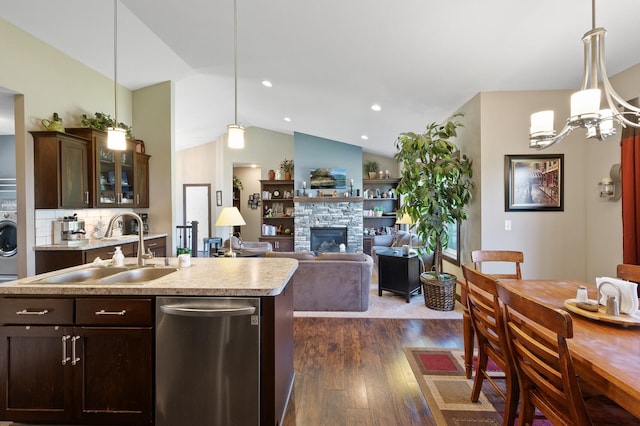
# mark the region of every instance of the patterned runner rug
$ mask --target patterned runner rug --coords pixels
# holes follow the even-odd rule
[[[504,409],[504,400],[485,379],[479,401],[475,404],[470,401],[473,379],[466,379],[464,365],[464,354],[462,349],[409,348],[405,348],[405,353],[413,372],[436,422],[439,425],[454,425],[458,426],[475,425],[493,425],[500,426],[502,422],[502,413]],[[534,426],[542,426],[552,425],[545,419],[535,419]],[[493,371],[500,374],[496,365],[489,361],[488,370]]]

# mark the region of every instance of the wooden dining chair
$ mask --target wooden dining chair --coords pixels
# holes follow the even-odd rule
[[[532,425],[536,407],[553,425],[590,425],[594,424],[629,425],[640,424],[640,420],[631,415],[612,401],[603,396],[592,397],[585,401],[578,378],[574,370],[572,357],[566,341],[573,337],[573,325],[571,316],[568,312],[541,304],[498,283],[498,295],[503,304],[503,312],[509,349],[517,371],[520,388],[520,402],[519,425]]]
[[[513,424],[516,418],[519,390],[516,370],[510,356],[504,324],[498,297],[496,280],[476,270],[463,265],[462,268],[467,287],[468,305],[471,320],[478,342],[478,351],[476,372],[471,397],[472,402],[478,402],[483,382],[486,379],[506,401],[502,424],[506,426]],[[487,370],[487,364],[489,357],[505,374],[499,378],[506,380],[506,390],[502,389],[495,381],[496,377],[489,374]]]
[[[515,272],[511,274],[488,274],[495,278],[508,278],[521,279],[521,275],[520,264],[524,262],[524,253],[517,251],[495,250],[475,250],[471,252],[471,259],[476,269],[481,271],[481,264],[484,262],[509,262],[514,263],[514,268]],[[472,377],[473,368],[474,338],[474,333],[469,314],[467,303],[467,291],[463,282],[461,286],[461,298],[463,306],[463,328],[464,354],[466,375],[467,379]]]
[[[640,265],[628,264],[618,264],[616,274],[618,278],[638,283],[639,284],[637,290],[639,299],[640,297]]]
[[[490,262],[498,262],[513,263],[516,270],[512,273],[488,274],[496,278],[522,279],[520,263],[524,263],[524,253],[519,251],[499,250],[475,250],[471,252],[471,258],[475,268],[478,270],[482,271],[481,263]]]

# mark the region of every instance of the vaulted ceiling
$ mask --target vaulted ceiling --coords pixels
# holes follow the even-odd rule
[[[532,2],[508,0],[412,0],[394,1],[372,0],[237,0],[238,18],[238,123],[288,133],[297,131],[360,146],[370,152],[391,156],[396,135],[404,131],[421,131],[427,123],[442,120],[480,91],[578,89],[583,65],[581,36],[591,28],[591,0],[539,0]],[[234,120],[233,65],[233,0],[120,0],[118,30],[118,82],[132,90],[166,80],[176,81],[176,147],[181,149],[216,140]],[[0,17],[8,21],[109,77],[113,76],[113,2],[105,0],[0,0]],[[640,0],[601,0],[597,7],[596,25],[607,28],[607,70],[611,76],[640,62]],[[371,111],[371,104],[380,104],[382,111]],[[262,86],[262,80],[272,81],[273,88]]]

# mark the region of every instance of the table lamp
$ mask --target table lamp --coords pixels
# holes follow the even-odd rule
[[[222,210],[216,221],[215,226],[229,226],[229,251],[225,253],[225,257],[235,257],[235,253],[233,251],[233,244],[232,239],[234,226],[246,225],[245,221],[241,215],[237,207],[226,207],[222,209]]]
[[[412,237],[411,228],[414,223],[413,219],[406,213],[396,220],[396,224],[407,225],[408,225],[409,235],[409,253],[414,253],[415,251],[412,247]]]

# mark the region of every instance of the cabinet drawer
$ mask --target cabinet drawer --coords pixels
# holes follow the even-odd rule
[[[5,324],[73,324],[73,317],[74,299],[26,298],[0,298],[0,323]]]
[[[151,299],[119,299],[107,298],[103,299],[97,298],[78,298],[76,301],[76,324],[81,325],[106,325],[129,326],[151,326],[153,322],[152,315],[152,303]]]

